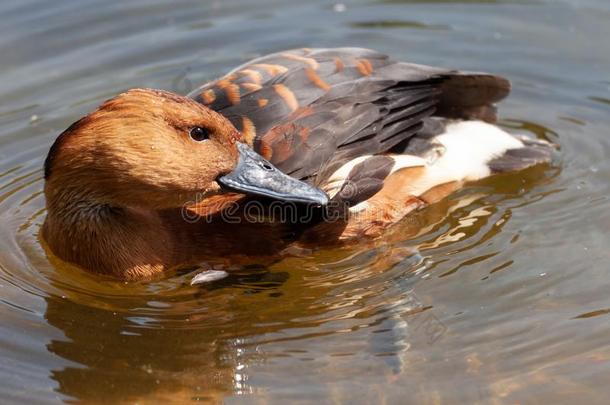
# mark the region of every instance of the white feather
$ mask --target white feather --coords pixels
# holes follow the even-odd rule
[[[445,154],[433,165],[441,169],[450,170],[456,179],[475,180],[488,176],[490,172],[487,162],[502,155],[509,149],[519,148],[524,146],[521,141],[496,126],[479,121],[462,121],[448,125],[445,132],[434,139],[445,147]]]
[[[437,159],[427,165],[425,175],[415,184],[405,185],[411,188],[412,195],[418,196],[435,186],[454,181],[473,181],[489,176],[491,173],[488,162],[502,155],[509,149],[519,148],[524,146],[520,140],[499,128],[493,125],[479,121],[459,121],[446,126],[445,132],[435,137],[433,141],[438,143],[444,147],[444,153]]]

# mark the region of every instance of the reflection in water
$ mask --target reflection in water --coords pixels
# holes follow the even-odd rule
[[[248,387],[241,382],[247,380],[243,365],[250,360],[240,347],[240,339],[226,340],[213,338],[214,334],[227,335],[221,328],[214,328],[215,317],[224,315],[211,313],[205,321],[211,325],[209,329],[174,329],[155,324],[149,325],[150,318],[139,317],[74,303],[70,299],[48,298],[45,318],[50,324],[64,331],[65,339],[52,341],[47,345],[48,350],[74,363],[75,365],[52,371],[51,377],[59,383],[59,391],[67,396],[84,400],[93,400],[100,397],[100,388],[105,387],[104,401],[133,400],[151,395],[181,396],[185,399],[197,397],[202,398],[217,398],[223,393],[248,391]]]
[[[70,365],[52,371],[51,377],[58,382],[58,391],[72,398],[94,400],[100,396],[100,387],[113,387],[103,397],[110,401],[132,401],[158,398],[216,400],[228,394],[235,395],[257,393],[257,387],[249,384],[251,367],[283,358],[302,355],[306,360],[309,350],[293,349],[292,342],[327,339],[367,329],[366,340],[357,345],[341,345],[333,349],[330,365],[356,355],[363,350],[376,358],[377,367],[389,382],[394,381],[408,369],[407,352],[412,345],[430,347],[442,339],[448,328],[441,318],[446,316],[421,300],[413,291],[414,282],[441,262],[434,262],[427,250],[444,246],[455,246],[456,242],[478,234],[477,240],[462,249],[471,249],[501,231],[500,223],[509,220],[506,215],[486,232],[480,231],[495,212],[484,200],[485,194],[464,192],[406,220],[385,239],[369,246],[318,252],[312,257],[288,257],[270,268],[247,268],[218,282],[201,288],[187,285],[192,273],[177,274],[164,281],[136,284],[126,284],[109,281],[101,284],[92,277],[53,260],[56,268],[51,285],[63,294],[46,297],[45,320],[65,335],[46,344],[49,351],[69,361]],[[284,345],[289,349],[282,353],[268,353],[264,348]],[[419,233],[423,239],[421,243],[401,242],[407,234],[416,237]],[[429,225],[422,231],[421,223]]]
[[[374,334],[370,344],[372,353],[381,349],[396,372],[400,371],[401,351],[406,349],[405,332],[406,322],[401,311],[414,311],[420,304],[404,295],[403,286],[396,286],[393,292],[386,291],[372,299],[370,291],[346,295],[346,290],[337,291],[331,283],[319,283],[304,279],[292,283],[285,272],[260,273],[255,279],[252,275],[232,276],[233,282],[224,281],[221,289],[217,284],[205,290],[191,289],[190,293],[174,291],[175,295],[160,291],[147,297],[140,288],[125,287],[119,299],[107,296],[103,305],[93,306],[82,293],[69,292],[65,297],[48,297],[45,318],[49,323],[62,331],[65,337],[53,340],[47,346],[48,350],[74,364],[54,371],[51,376],[60,384],[58,390],[69,397],[90,400],[100,397],[100,387],[111,387],[104,396],[107,401],[130,400],[163,396],[186,399],[193,398],[203,399],[218,398],[227,393],[237,394],[252,393],[256,389],[248,385],[248,368],[251,363],[265,362],[265,354],[259,350],[259,345],[283,342],[281,337],[265,340],[264,336],[282,336],[286,328],[291,340],[342,332],[330,329],[318,333],[317,325],[366,313],[395,337],[390,341],[376,341]],[[351,285],[355,287],[378,275],[363,272],[356,278],[336,263],[336,274],[352,278]],[[375,313],[388,306],[389,297],[402,300],[384,309],[392,314],[383,315]],[[303,331],[303,336],[293,335],[290,329]],[[99,300],[102,293],[94,292]]]

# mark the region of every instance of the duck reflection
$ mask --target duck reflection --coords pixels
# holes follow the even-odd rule
[[[143,302],[134,299],[132,308],[118,309],[126,303],[109,303],[108,308],[100,308],[83,301],[83,297],[48,297],[45,317],[49,323],[63,331],[65,339],[51,341],[48,345],[49,351],[65,359],[72,361],[75,365],[52,371],[52,376],[59,384],[58,391],[73,398],[87,402],[115,402],[165,398],[180,402],[186,400],[218,400],[226,394],[250,393],[247,371],[248,363],[262,360],[261,355],[249,342],[249,334],[276,331],[293,316],[290,312],[261,327],[265,320],[263,316],[236,308],[234,300],[238,295],[261,296],[261,300],[273,299],[276,288],[286,280],[286,273],[260,273],[247,279],[247,285],[259,284],[259,288],[243,289],[244,285],[231,289],[229,280],[223,282],[233,294],[213,294],[221,285],[199,291],[187,301],[163,300]],[[203,298],[206,294],[214,296],[213,301]]]
[[[249,384],[249,369],[269,360],[267,349],[274,356],[292,356],[294,339],[303,339],[303,347],[307,348],[306,339],[316,335],[325,336],[343,329],[345,322],[355,325],[370,322],[366,317],[375,317],[384,306],[383,302],[397,298],[394,294],[410,290],[408,284],[397,285],[385,292],[383,283],[376,283],[365,290],[350,292],[350,283],[373,283],[376,276],[381,277],[391,262],[409,258],[397,272],[413,266],[416,260],[409,249],[380,248],[375,256],[368,250],[325,253],[317,259],[329,263],[330,272],[310,272],[317,265],[307,258],[292,258],[282,264],[289,271],[257,270],[254,275],[235,275],[207,286],[198,286],[190,296],[171,297],[153,296],[116,297],[92,304],[81,294],[48,297],[45,317],[50,324],[62,330],[66,338],[51,340],[47,350],[75,364],[52,371],[52,378],[59,383],[58,391],[77,400],[87,402],[155,402],[162,400],[180,402],[196,400],[218,402],[228,395],[257,393],[257,388]],[[364,350],[383,354],[378,363],[385,363],[389,373],[399,373],[404,363],[401,359],[409,346],[407,342],[407,322],[400,317],[401,307],[394,302],[395,316],[385,319],[372,329],[380,331],[362,344]],[[353,266],[369,260],[371,265],[353,275]],[[412,310],[413,301],[405,300],[406,312]],[[340,285],[336,279],[347,278],[346,285]],[[324,333],[317,329],[325,323]],[[354,317],[345,317],[352,312]]]

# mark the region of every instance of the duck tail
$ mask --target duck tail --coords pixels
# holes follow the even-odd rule
[[[523,146],[516,148],[506,150],[503,155],[495,158],[487,163],[492,173],[497,173],[510,172],[522,170],[536,165],[548,163],[552,160],[553,153],[557,146],[546,141],[525,136],[514,136],[522,142]]]

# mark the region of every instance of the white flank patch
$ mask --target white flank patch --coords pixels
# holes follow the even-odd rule
[[[389,155],[394,159],[395,163],[390,173],[391,174],[399,170],[409,167],[427,166],[426,160],[420,157],[411,155]]]
[[[434,137],[434,142],[442,145],[444,150],[438,158],[430,162],[423,158],[411,155],[387,155],[394,159],[395,163],[391,170],[390,175],[402,169],[412,167],[426,167],[425,174],[412,183],[406,183],[399,192],[415,196],[420,196],[435,186],[454,181],[473,181],[489,176],[491,172],[487,164],[495,158],[502,156],[507,150],[523,147],[523,143],[516,137],[491,124],[480,121],[457,121],[447,125],[445,132]],[[341,188],[350,172],[355,166],[372,157],[372,155],[364,155],[346,163],[331,176],[323,188],[328,193],[330,198],[334,197]],[[349,209],[353,212],[357,212],[368,207],[365,201]]]
[[[508,150],[523,147],[523,143],[515,137],[493,125],[479,121],[460,121],[448,125],[445,132],[435,137],[434,141],[446,147],[444,152],[433,164],[428,164],[425,176],[415,184],[410,185],[413,195],[418,196],[435,186],[454,181],[473,181],[489,176],[491,172],[487,164],[493,159],[501,156]]]
[[[479,121],[463,121],[447,125],[446,132],[434,138],[446,148],[445,153],[435,165],[448,169],[454,172],[455,179],[474,180],[488,176],[490,172],[487,163],[495,158],[501,156],[509,149],[519,148],[524,146],[521,141],[496,126]]]

